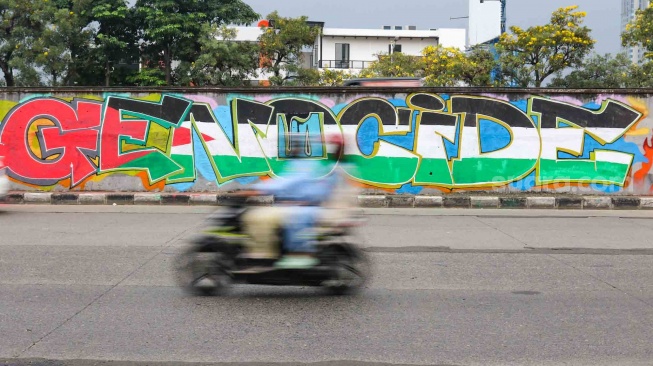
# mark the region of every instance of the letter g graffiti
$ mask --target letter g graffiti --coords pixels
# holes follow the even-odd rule
[[[102,104],[88,101],[75,101],[71,103],[51,98],[32,100],[21,104],[9,112],[0,128],[0,145],[6,157],[7,174],[23,182],[40,185],[51,185],[71,177],[71,188],[96,172],[96,167],[89,157],[97,157],[97,144]]]

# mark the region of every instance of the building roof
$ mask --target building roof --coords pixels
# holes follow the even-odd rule
[[[395,38],[393,37],[402,38],[438,38],[440,35],[438,30],[395,30],[373,29],[357,29],[335,28],[323,28],[323,36],[353,37],[382,37]]]

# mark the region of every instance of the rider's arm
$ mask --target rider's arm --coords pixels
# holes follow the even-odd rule
[[[277,195],[287,190],[291,183],[284,179],[270,179],[253,185],[252,188],[257,191],[264,193],[262,194]]]

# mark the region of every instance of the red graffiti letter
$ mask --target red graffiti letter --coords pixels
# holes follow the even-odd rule
[[[97,156],[97,144],[102,104],[89,101],[75,101],[71,104],[57,99],[48,98],[31,100],[18,106],[8,114],[0,130],[0,145],[4,145],[4,150],[7,157],[8,174],[27,183],[42,185],[51,185],[70,177],[72,188],[97,171],[96,167],[89,158]],[[28,133],[32,123],[38,120],[48,120],[55,125],[40,126],[36,134],[41,155],[36,157],[31,148]],[[57,158],[47,159],[53,156]]]

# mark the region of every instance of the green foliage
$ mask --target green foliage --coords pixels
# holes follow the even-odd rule
[[[491,52],[485,48],[477,47],[472,49],[467,54],[456,48],[439,46],[427,46],[422,52],[422,57],[405,55],[401,53],[395,53],[391,55],[379,55],[378,61],[374,61],[360,73],[360,77],[423,77],[425,85],[437,87],[466,86],[493,86],[492,71],[497,68],[497,64]]]
[[[171,65],[173,60],[184,62],[194,62],[198,55],[197,51],[203,24],[218,25],[232,23],[242,24],[255,21],[259,16],[251,8],[240,0],[215,0],[193,1],[161,0],[136,0],[136,22],[141,25],[141,36],[145,42],[146,57],[158,61],[158,55],[162,53],[165,76],[165,84],[170,85],[172,81],[172,72]]]
[[[297,72],[297,76],[289,81],[288,81],[286,85],[299,86],[318,86],[320,83],[322,73],[316,69],[312,69],[300,68]]]
[[[359,77],[355,74],[349,73],[343,70],[338,70],[326,69],[320,73],[320,78],[318,82],[318,86],[338,86],[342,85],[344,81],[357,77]]]
[[[400,53],[395,53],[391,54],[377,54],[378,60],[371,63],[366,68],[361,71],[360,76],[365,78],[378,77],[418,77],[422,75],[425,66],[422,58],[417,56],[411,56]]]
[[[132,9],[126,0],[0,0],[0,26],[3,30],[0,40],[0,67],[5,77],[5,85],[41,85],[44,78],[49,85],[128,85],[134,83],[141,85],[169,85],[173,80],[171,66],[173,60],[191,63],[200,57],[200,43],[201,31],[207,24],[216,25],[227,23],[243,24],[256,20],[259,16],[241,0],[193,0],[187,1],[165,0],[139,0]],[[163,71],[150,67],[143,68],[141,76],[133,75],[138,71],[133,67],[141,56],[148,66],[163,61]],[[245,50],[240,48],[236,51],[248,52],[250,60],[253,53],[251,45]],[[138,41],[144,41],[143,48],[139,48]]]
[[[497,45],[497,49],[504,74],[508,81],[519,86],[531,86],[540,87],[546,78],[569,67],[579,66],[592,49],[595,42],[590,35],[590,29],[582,25],[586,13],[577,11],[577,6],[570,6],[556,10],[552,15],[550,23],[543,26],[534,26],[524,30],[515,26],[511,27],[512,34],[506,33],[502,34]]]
[[[358,76],[355,74],[349,73],[343,70],[325,69],[321,71],[314,69],[300,69],[297,77],[291,82],[287,84],[297,86],[341,86],[345,81]]]
[[[440,45],[426,47],[423,51],[423,63],[425,84],[429,86],[444,87],[461,86],[462,81],[460,76],[461,64],[466,63],[466,58],[463,52],[456,48],[450,47],[444,47]]]
[[[255,76],[259,65],[259,46],[255,43],[235,42],[236,30],[221,26],[205,24],[199,41],[201,53],[195,62],[182,62],[176,70],[175,74],[179,76],[180,83],[184,85],[205,86],[244,86],[249,84],[249,80]]]
[[[9,66],[17,71],[19,80],[16,85],[41,85],[44,76],[48,85],[99,85],[103,79],[97,77],[105,71],[103,55],[112,55],[109,57],[123,57],[129,52],[123,47],[105,47],[106,30],[113,28],[113,34],[122,37],[124,43],[134,40],[136,35],[134,25],[129,26],[130,22],[123,16],[123,22],[116,22],[110,15],[118,9],[124,12],[128,9],[125,0],[62,0],[50,1],[45,0],[33,3],[34,6],[41,4],[38,20],[38,24],[31,20],[34,25],[29,32],[23,30],[21,43],[16,45]],[[13,77],[11,69],[8,76]]]
[[[18,66],[13,70],[16,72],[14,78],[14,86],[21,87],[31,87],[46,86],[36,68],[34,68],[32,64],[25,63]],[[1,86],[7,86],[6,84]]]
[[[55,10],[51,3],[44,1],[8,0],[0,0],[0,28],[2,32],[0,39],[0,68],[4,75],[6,86],[15,86],[15,71],[29,69],[32,64],[32,49]]]
[[[470,49],[462,61],[456,65],[457,71],[456,69],[457,76],[465,86],[482,87],[486,87],[497,86],[499,82],[492,79],[492,73],[499,68],[499,64],[490,50],[486,48],[477,46]]]
[[[641,67],[632,63],[625,54],[618,54],[615,58],[608,54],[602,56],[597,54],[587,58],[579,68],[564,76],[560,74],[555,77],[548,86],[560,88],[619,88],[642,87],[648,87],[652,86],[652,75],[647,75],[647,70],[651,66]]]
[[[88,8],[93,4],[93,0],[71,0],[57,3],[50,22],[41,33],[34,46],[34,62],[41,67],[50,78],[49,84],[53,86],[62,85],[71,85],[79,80],[79,70],[84,68],[86,60],[80,57],[92,44],[94,32],[90,24],[93,19],[91,13]]]
[[[635,17],[631,22],[626,25],[626,29],[622,35],[622,46],[643,46],[646,50],[645,56],[650,59],[653,59],[653,3],[647,8],[642,10],[642,9],[637,10]]]
[[[259,38],[261,50],[263,71],[273,74],[269,79],[272,85],[285,85],[291,78],[295,77],[301,68],[302,56],[302,49],[307,46],[313,45],[320,31],[319,28],[309,26],[306,22],[308,17],[289,18],[281,17],[276,11],[268,15],[267,19],[273,21],[274,27],[265,27],[263,33]]]
[[[151,86],[176,85],[205,86],[248,86],[260,67],[273,85],[319,86],[336,86],[353,77],[423,77],[428,86],[540,86],[553,75],[550,86],[576,88],[653,87],[653,61],[642,66],[632,65],[624,55],[611,56],[589,55],[595,42],[590,36],[590,30],[582,24],[586,14],[573,6],[557,9],[548,24],[523,30],[516,26],[501,36],[497,48],[499,60],[486,48],[476,47],[466,51],[438,46],[425,48],[419,57],[401,53],[381,54],[357,75],[340,69],[316,70],[302,67],[305,48],[312,46],[321,29],[307,25],[307,17],[285,18],[274,12],[267,17],[273,26],[265,27],[257,42],[235,42],[235,29],[226,28],[226,24],[248,24],[258,19],[258,15],[242,0],[137,0],[132,8],[128,0],[0,0],[0,66],[6,86],[71,85],[128,85]],[[643,45],[653,60],[653,8],[639,11],[622,36],[623,45]]]
[[[634,88],[653,88],[653,61],[649,61],[640,66],[638,65],[633,65],[628,86]]]
[[[128,82],[136,86],[166,86],[165,77],[165,72],[159,67],[143,67],[137,74],[128,76],[127,78]]]
[[[99,0],[94,2],[91,11],[94,20],[100,24],[94,40],[95,46],[89,57],[93,62],[97,72],[101,72],[104,76],[104,85],[108,86],[114,83],[122,84],[125,76],[134,72],[121,66],[138,62],[138,49],[136,43],[138,33],[135,9],[128,6],[127,0]],[[115,78],[114,72],[122,77]]]

